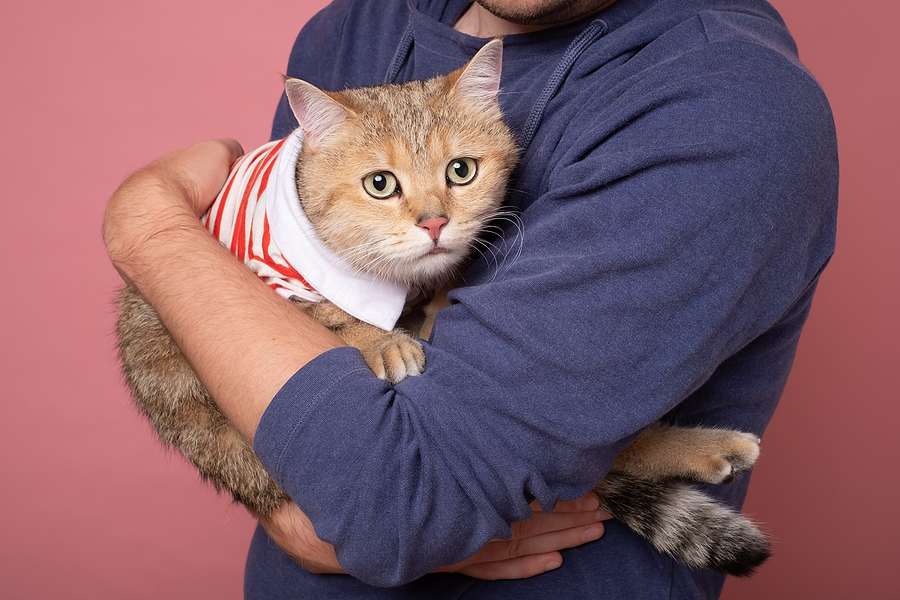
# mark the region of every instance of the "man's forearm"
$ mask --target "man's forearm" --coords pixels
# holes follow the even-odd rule
[[[333,334],[271,291],[205,230],[195,214],[211,202],[224,180],[230,160],[222,156],[222,148],[200,146],[168,155],[129,179],[110,200],[103,231],[112,262],[124,277],[134,282],[156,310],[221,409],[246,437],[251,441],[262,414],[281,386],[303,365],[325,351],[343,344]]]

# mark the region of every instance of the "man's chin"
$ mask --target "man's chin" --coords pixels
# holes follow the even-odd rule
[[[504,20],[521,25],[538,26],[557,25],[576,20],[596,12],[616,1],[614,0],[476,0],[482,7],[496,16]]]

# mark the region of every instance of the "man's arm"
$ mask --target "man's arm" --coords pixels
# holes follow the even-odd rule
[[[513,525],[510,540],[493,540],[471,557],[463,562],[436,569],[435,572],[456,573],[487,580],[528,578],[558,568],[564,562],[559,550],[575,547],[600,538],[605,530],[602,521],[612,518],[600,509],[596,495],[592,492],[576,500],[558,503],[553,512],[544,514],[537,502],[531,503],[534,514],[531,518]],[[345,573],[337,561],[334,547],[318,538],[308,517],[294,504],[287,504],[270,516],[259,521],[272,540],[298,563],[311,573],[336,574]]]
[[[102,231],[111,261],[125,279],[132,280],[153,305],[200,378],[229,419],[251,442],[262,413],[281,386],[302,366],[323,352],[343,345],[342,341],[307,315],[273,293],[205,229],[197,218],[206,210],[223,185],[231,164],[242,152],[236,141],[206,141],[182,151],[168,154],[130,177],[109,201]],[[191,274],[187,276],[172,276],[175,271]]]

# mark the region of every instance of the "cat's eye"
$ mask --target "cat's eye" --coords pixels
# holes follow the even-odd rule
[[[471,158],[464,157],[452,160],[447,167],[447,178],[450,183],[454,185],[465,185],[471,182],[475,177],[477,173],[477,164],[475,160]]]
[[[390,197],[399,190],[399,186],[395,176],[391,172],[375,172],[363,178],[363,185],[366,192],[371,196],[377,199],[384,199]]]

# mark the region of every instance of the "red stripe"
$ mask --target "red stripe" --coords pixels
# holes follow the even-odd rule
[[[252,237],[248,244],[244,242],[247,235],[247,211],[251,193],[257,181],[260,182],[257,200],[266,189],[279,152],[286,140],[284,138],[264,154],[253,159],[255,163],[249,179],[243,189],[237,212],[230,249],[232,253],[245,262],[254,259],[264,263],[283,277],[297,280],[310,291],[315,291],[306,279],[290,265],[277,263],[270,255],[271,233],[268,216],[264,214],[262,238],[263,257],[257,256],[253,249]],[[224,205],[230,195],[236,176],[236,169],[233,169],[219,203],[212,208],[219,208],[215,215],[213,234],[218,238],[220,233],[224,210]],[[271,282],[271,288],[285,287]]]
[[[273,264],[274,262],[268,252],[268,249],[271,238],[268,222],[267,213],[265,213],[264,218],[263,238],[262,247],[264,257],[263,260],[266,264]],[[265,190],[267,187],[270,175],[276,161],[272,161],[264,173],[262,178],[260,190]],[[248,254],[253,258],[259,259],[260,257],[256,256],[251,242],[248,249]],[[280,143],[276,148],[280,147]]]
[[[235,226],[235,232],[230,249],[240,260],[245,260],[247,251],[248,244],[244,242],[246,235],[246,213],[250,195],[262,171],[267,168],[271,169],[279,150],[283,144],[284,139],[266,153],[261,161],[257,163],[245,188],[238,209],[238,214]],[[260,196],[265,189],[264,185],[259,191]],[[239,246],[237,240],[241,240]]]
[[[262,247],[263,253],[262,261],[268,264],[274,262],[269,253],[269,247],[271,243],[271,234],[268,220],[268,216],[266,213],[263,223]]]
[[[266,265],[276,271],[284,277],[296,279],[307,289],[314,291],[314,288],[296,271],[293,268],[275,263]]]
[[[303,286],[310,290],[315,290],[301,274],[288,264],[283,265],[275,261],[268,252],[271,242],[271,237],[270,228],[267,214],[263,223],[263,237],[262,241],[263,257],[253,255],[252,258],[259,260],[283,276],[300,281]],[[282,257],[286,264],[288,260]]]
[[[224,205],[227,199],[236,177],[236,168],[233,167],[228,179],[227,185],[220,196],[220,201],[214,204],[213,208],[218,209],[215,216],[214,225],[212,231],[213,235],[218,239],[221,231],[221,224]]]
[[[262,185],[262,189],[266,188],[268,184],[268,180],[275,162],[274,159],[270,164],[263,177]],[[285,139],[283,139],[274,146],[270,152],[270,156],[276,156],[283,145],[284,145]]]

